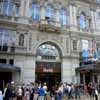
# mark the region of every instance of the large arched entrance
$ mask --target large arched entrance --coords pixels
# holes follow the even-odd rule
[[[49,90],[51,86],[57,84],[55,83],[59,83],[61,80],[61,54],[60,50],[56,45],[49,43],[45,43],[41,45],[37,48],[36,64],[35,75],[35,80],[39,82],[46,82],[48,86]]]

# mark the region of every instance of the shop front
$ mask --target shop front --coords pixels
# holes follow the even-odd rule
[[[37,50],[37,57],[35,71],[35,81],[44,83],[45,82],[46,82],[48,86],[48,90],[49,89],[56,84],[61,82],[61,63],[62,65],[61,61],[61,57],[60,52],[57,46],[51,43],[45,43],[41,45],[40,45]]]
[[[0,90],[3,90],[6,85],[6,84],[10,82],[14,79],[13,74],[14,72],[16,75],[17,72],[20,73],[20,68],[15,66],[13,66],[9,64],[1,64],[0,62]]]
[[[48,90],[49,89],[56,84],[61,82],[61,63],[59,62],[37,62],[36,65],[37,66],[36,69],[36,74],[35,72],[36,77],[35,78],[37,82],[42,82],[42,83],[46,82],[48,86]]]
[[[98,64],[90,64],[88,65],[83,65],[78,68],[76,68],[76,73],[79,73],[80,75],[80,83],[82,84],[86,84],[84,83],[88,84],[92,82],[92,83],[96,83],[99,84],[99,79],[100,73],[99,75],[100,71],[100,66],[99,68]]]

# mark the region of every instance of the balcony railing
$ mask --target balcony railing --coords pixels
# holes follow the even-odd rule
[[[4,1],[5,2],[0,2],[0,15],[9,16],[13,16],[18,17],[19,15],[19,5],[14,3],[15,2],[10,2],[12,1],[8,2]]]
[[[42,31],[52,32],[59,33],[61,32],[61,26],[60,22],[55,21],[47,19],[41,19],[39,25],[39,30]]]
[[[0,19],[3,19],[13,21],[13,20],[17,21],[17,17],[18,18],[20,14],[19,13],[19,7],[21,7],[17,4],[15,4],[15,3],[10,1],[10,2],[3,1],[5,2],[0,2]]]
[[[19,47],[15,46],[17,47],[13,46],[0,46],[0,53],[27,53],[27,49],[24,47]]]

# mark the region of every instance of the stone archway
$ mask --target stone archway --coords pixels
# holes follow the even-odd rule
[[[61,63],[62,65],[61,60],[61,52],[59,48],[60,47],[56,47],[58,46],[50,42],[46,42],[42,44],[37,48],[36,56],[36,60],[35,75],[35,80],[39,82],[46,82],[48,86],[49,90],[51,86],[57,84],[55,83],[59,83],[61,80],[61,71],[62,73],[61,68]]]

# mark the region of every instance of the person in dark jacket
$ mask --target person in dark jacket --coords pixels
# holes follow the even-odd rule
[[[9,83],[8,82],[5,93],[3,100],[11,100],[12,94],[11,88]]]
[[[32,87],[31,85],[30,94],[30,100],[33,100],[34,96],[34,83],[31,83]]]

